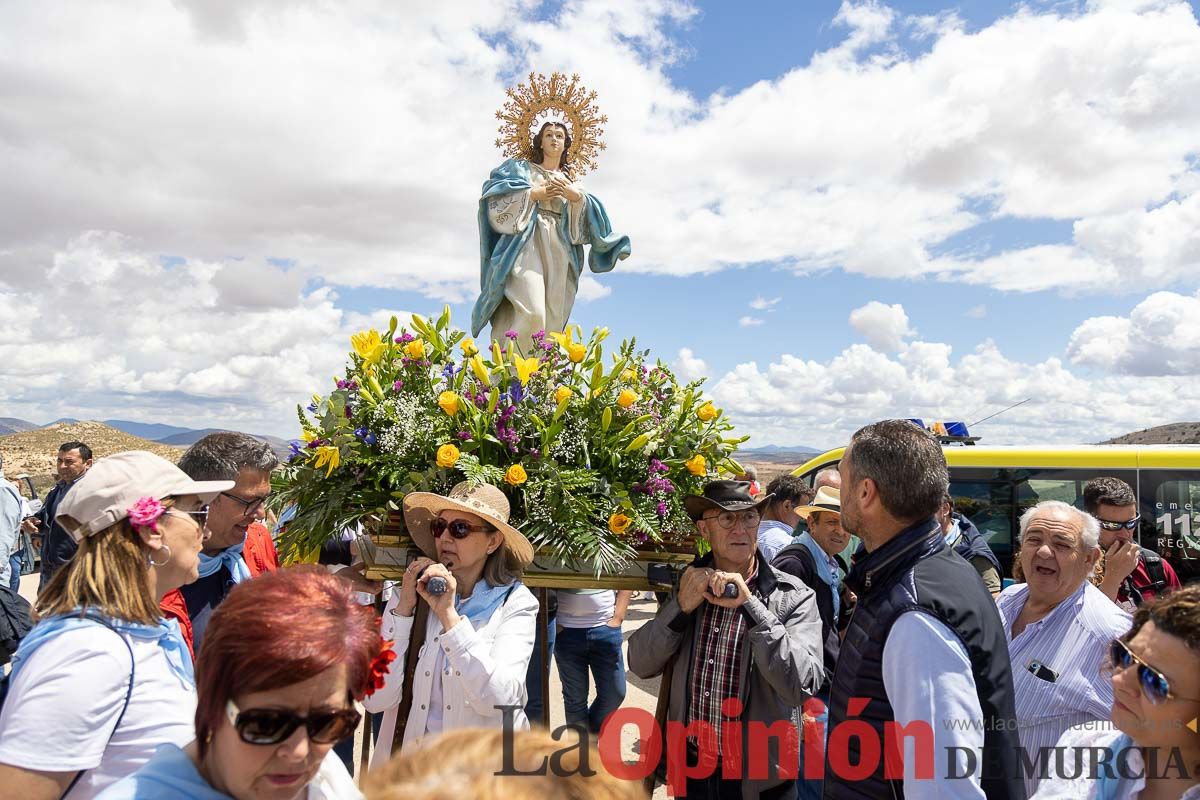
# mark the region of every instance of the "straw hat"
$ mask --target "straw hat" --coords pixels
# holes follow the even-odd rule
[[[454,510],[473,514],[480,517],[503,533],[505,543],[511,553],[525,568],[534,560],[534,551],[532,545],[521,532],[509,524],[510,504],[502,490],[490,484],[473,485],[466,481],[456,484],[447,496],[426,492],[414,492],[404,496],[403,507],[406,525],[409,533],[419,548],[429,556],[436,559],[437,555],[435,540],[430,529],[431,521],[444,510]]]
[[[813,512],[826,512],[841,513],[840,500],[840,490],[832,487],[823,486],[818,491],[812,502],[808,505],[795,508],[795,512],[807,521]]]

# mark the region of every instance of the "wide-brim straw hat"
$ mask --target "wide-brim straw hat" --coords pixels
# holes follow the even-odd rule
[[[812,502],[807,505],[795,508],[794,511],[804,519],[807,520],[813,512],[824,512],[841,513],[840,498],[840,490],[832,487],[822,486],[818,491]]]
[[[426,492],[415,492],[407,494],[403,501],[403,511],[408,532],[418,547],[431,558],[437,559],[436,543],[430,528],[432,520],[445,510],[456,510],[478,516],[493,526],[504,535],[505,544],[512,555],[525,568],[534,560],[534,549],[526,537],[516,528],[509,524],[510,504],[504,492],[491,484],[473,485],[465,480],[455,485],[447,496]]]

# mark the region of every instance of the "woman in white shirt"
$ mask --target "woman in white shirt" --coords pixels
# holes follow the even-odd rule
[[[411,492],[404,500],[405,522],[410,535],[427,557],[409,563],[400,588],[386,604],[381,635],[395,640],[398,660],[382,688],[363,703],[369,711],[384,714],[371,769],[389,760],[397,731],[402,733],[403,746],[448,729],[471,727],[503,728],[505,715],[511,715],[514,730],[530,727],[523,711],[526,700],[526,674],[534,643],[538,602],[518,578],[533,559],[533,547],[517,529],[508,524],[509,503],[501,490],[488,484],[472,486],[465,482],[456,485],[447,496]],[[410,648],[416,646],[419,653],[411,685],[405,686],[404,664]],[[446,590],[440,594],[430,591],[430,581]],[[401,716],[402,699],[407,707]]]
[[[185,744],[193,738],[192,719],[196,705],[192,660],[175,621],[163,619],[158,606],[164,594],[196,579],[206,517],[205,504],[234,485],[232,481],[195,482],[170,462],[148,452],[134,451],[102,458],[71,488],[57,509],[56,520],[78,543],[77,553],[52,579],[38,599],[39,621],[14,655],[10,686],[0,718],[0,783],[6,796],[29,800],[90,799],[106,786],[140,768],[163,743]]]
[[[1037,785],[1036,800],[1074,798],[1096,800],[1200,800],[1200,737],[1194,729],[1200,708],[1200,586],[1192,585],[1159,597],[1135,611],[1131,632],[1112,643],[1109,657],[1114,697],[1110,726],[1090,722],[1067,730],[1056,746],[1063,753],[1062,768],[1066,775],[1059,774],[1059,760],[1053,752],[1048,760],[1049,775]],[[1109,756],[1106,763],[1096,759],[1105,754]]]

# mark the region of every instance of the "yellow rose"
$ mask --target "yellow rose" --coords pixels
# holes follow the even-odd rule
[[[608,523],[608,527],[611,532],[618,535],[624,534],[628,529],[632,523],[632,519],[621,512],[615,512],[609,518]]]
[[[687,460],[684,465],[690,473],[696,476],[704,476],[707,471],[707,463],[705,457],[700,454],[695,454],[693,457]]]
[[[436,463],[439,467],[448,468],[453,467],[458,461],[460,456],[460,452],[458,448],[452,444],[445,444],[437,449]]]
[[[452,417],[458,414],[460,407],[459,397],[454,392],[444,391],[438,396],[438,405],[446,414]]]
[[[464,357],[469,358],[478,354],[479,351],[473,339],[468,337],[462,340],[460,344]]]
[[[411,359],[417,360],[424,359],[426,354],[425,343],[420,339],[415,339],[405,345],[404,350],[405,354]]]
[[[623,389],[619,394],[616,402],[621,408],[626,409],[630,408],[638,399],[637,394],[631,390],[627,389]]]
[[[517,486],[526,482],[527,478],[527,474],[523,467],[519,464],[514,464],[507,469],[504,478],[505,482],[513,486]]]
[[[586,355],[587,349],[585,345],[578,343],[569,343],[566,347],[569,360],[573,363],[579,363],[583,361]]]
[[[706,402],[696,412],[697,418],[706,423],[714,419],[717,415],[717,411],[714,407],[711,402]]]
[[[556,404],[560,404],[572,396],[573,394],[572,390],[565,386],[561,386],[556,389],[554,397]]]

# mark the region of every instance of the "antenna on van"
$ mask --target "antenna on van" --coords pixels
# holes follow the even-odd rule
[[[971,423],[970,427],[973,428],[981,423],[992,419],[1006,412],[1031,401],[1032,398],[1027,398],[1019,402],[1009,406],[974,423]]]

